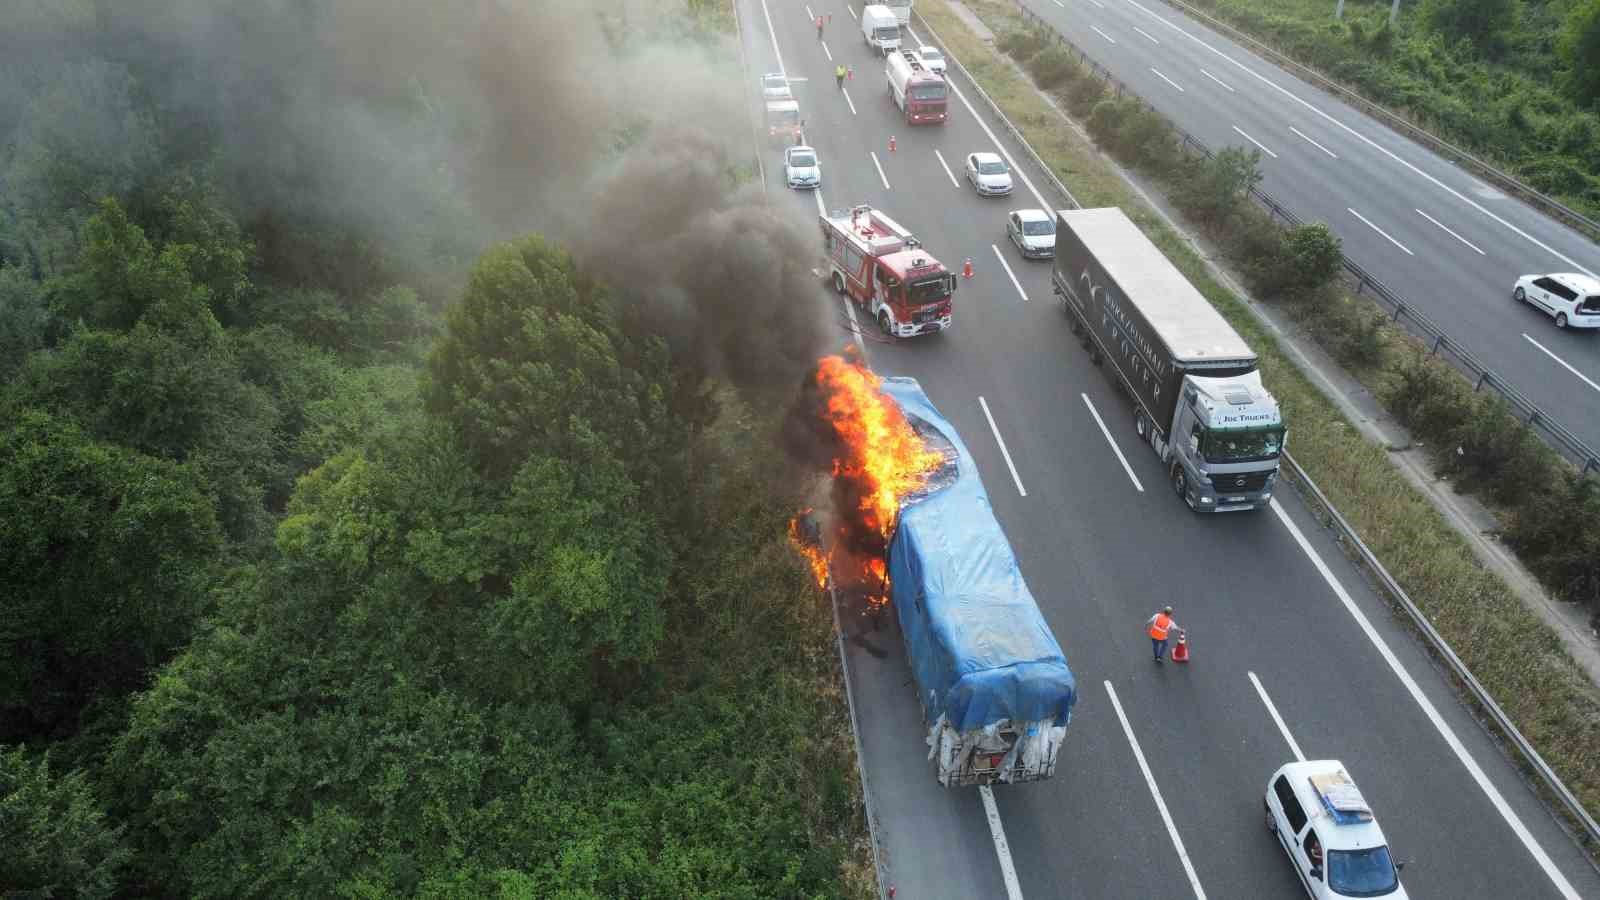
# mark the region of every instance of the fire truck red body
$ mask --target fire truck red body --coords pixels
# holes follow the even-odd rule
[[[820,217],[830,270],[829,277],[835,290],[850,297],[888,336],[905,337],[941,332],[951,328],[955,276],[930,254],[910,232],[878,210],[862,204],[841,215]]]

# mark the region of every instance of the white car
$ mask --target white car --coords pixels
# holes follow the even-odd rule
[[[792,100],[793,96],[789,81],[785,75],[780,73],[771,73],[761,76],[760,80],[764,101]]]
[[[1007,235],[1025,258],[1036,258],[1047,259],[1054,257],[1056,229],[1054,215],[1039,209],[1023,209],[1010,212],[1007,221]]]
[[[946,70],[946,61],[941,51],[937,48],[930,46],[920,46],[916,52],[925,69],[943,75]]]
[[[1265,794],[1265,825],[1282,847],[1312,900],[1333,900],[1345,897],[1381,897],[1402,900],[1407,896],[1397,876],[1404,863],[1394,864],[1384,836],[1365,800],[1339,760],[1317,760],[1286,764],[1270,778]]]
[[[1516,301],[1531,304],[1553,317],[1558,328],[1600,328],[1600,280],[1582,274],[1558,273],[1546,275],[1523,275],[1516,281],[1512,294]]]
[[[1010,194],[1013,188],[1009,168],[998,154],[985,152],[969,154],[966,160],[965,169],[967,178],[973,185],[980,196],[1001,196]]]
[[[785,152],[785,172],[786,184],[789,188],[804,189],[818,189],[821,185],[822,171],[816,152],[812,147],[801,145],[787,148]]]

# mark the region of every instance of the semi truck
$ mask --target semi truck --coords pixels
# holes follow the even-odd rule
[[[1053,289],[1072,318],[1072,327],[1097,364],[1108,360],[1116,380],[1135,400],[1135,433],[1156,452],[1177,495],[1192,509],[1204,512],[1249,510],[1266,506],[1270,501],[1287,432],[1277,402],[1261,381],[1256,354],[1206,299],[1119,208],[1058,211]]]
[[[899,49],[886,54],[886,73],[890,100],[902,113],[907,124],[943,123],[947,116],[948,89],[944,78],[926,68],[917,52],[913,50]]]
[[[882,5],[868,5],[861,8],[860,23],[864,39],[867,45],[886,55],[899,49],[901,42],[899,20],[889,7]]]
[[[1076,698],[1075,680],[1062,651],[1021,574],[1017,559],[993,513],[972,457],[951,424],[939,413],[914,378],[884,377],[880,389],[893,400],[928,447],[944,459],[921,488],[903,497],[887,555],[891,599],[922,706],[927,744],[938,782],[945,787],[1045,780],[1053,775]]]
[[[820,215],[820,224],[827,254],[829,279],[837,292],[846,296],[889,336],[899,338],[943,332],[951,327],[956,276],[923,248],[918,238],[883,212],[861,204],[845,212]]]

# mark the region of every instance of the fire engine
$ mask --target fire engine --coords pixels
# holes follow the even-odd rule
[[[955,278],[909,231],[882,212],[864,204],[843,212],[819,217],[829,262],[830,280],[837,293],[846,295],[872,318],[886,335],[902,338],[945,331],[951,327]]]
[[[889,98],[902,112],[907,123],[942,123],[946,120],[948,88],[943,77],[926,68],[915,50],[902,49],[888,52],[886,63]]]

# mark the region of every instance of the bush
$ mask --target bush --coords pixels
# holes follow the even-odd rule
[[[1445,363],[1418,350],[1395,368],[1396,378],[1388,387],[1383,398],[1386,406],[1416,437],[1429,444],[1448,446],[1450,439],[1470,416],[1471,388]]]
[[[1385,355],[1383,332],[1388,320],[1386,316],[1363,302],[1358,303],[1346,297],[1333,296],[1328,292],[1318,292],[1310,301],[1319,339],[1339,362],[1348,367],[1376,367],[1382,365]]]
[[[1041,28],[1026,27],[1003,32],[998,38],[996,43],[1000,50],[1019,62],[1024,64],[1034,56],[1054,43],[1049,32]]]
[[[1284,240],[1284,256],[1283,263],[1287,270],[1285,274],[1288,289],[1295,293],[1308,293],[1330,284],[1340,271],[1343,259],[1341,241],[1325,223],[1311,223],[1289,229]]]
[[[1188,214],[1206,222],[1215,223],[1228,217],[1263,177],[1259,170],[1260,151],[1253,148],[1227,147],[1208,158],[1195,161],[1178,184],[1174,186],[1174,201]]]
[[[1037,53],[1025,63],[1025,67],[1039,87],[1048,90],[1061,86],[1081,74],[1081,68],[1068,49],[1059,45],[1053,45]]]
[[[1097,76],[1086,72],[1086,77],[1080,78],[1069,86],[1065,93],[1065,100],[1069,109],[1073,115],[1081,118],[1106,98],[1108,92],[1105,83]]]
[[[1115,152],[1118,147],[1118,138],[1121,127],[1128,114],[1128,102],[1121,99],[1109,98],[1100,101],[1093,106],[1085,125],[1090,134],[1104,147]]]
[[[1506,542],[1562,600],[1584,604],[1591,614],[1591,622],[1600,625],[1600,568],[1594,561],[1600,558],[1600,531],[1593,527],[1600,518],[1600,482],[1571,473],[1563,473],[1554,488],[1528,495],[1513,508],[1504,537]]]
[[[1164,174],[1172,172],[1182,161],[1174,128],[1168,119],[1158,112],[1129,100],[1130,107],[1117,131],[1116,140],[1122,156],[1131,162],[1153,173]]]

